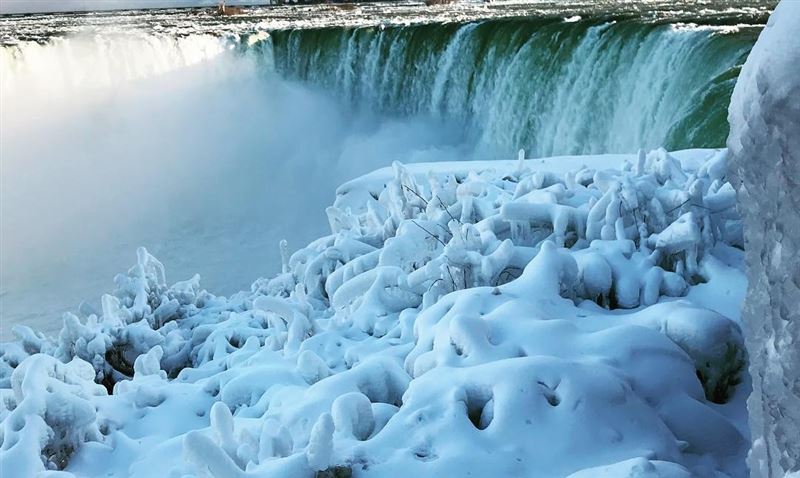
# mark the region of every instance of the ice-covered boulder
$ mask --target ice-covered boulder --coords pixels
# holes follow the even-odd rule
[[[749,288],[744,309],[745,338],[750,355],[750,372],[753,382],[753,392],[748,403],[753,442],[749,463],[753,476],[776,478],[790,472],[800,472],[800,330],[800,266],[797,259],[800,248],[800,2],[785,0],[778,5],[744,65],[734,91],[729,112],[731,131],[728,142],[731,155],[733,183],[738,189],[740,211],[744,220]]]

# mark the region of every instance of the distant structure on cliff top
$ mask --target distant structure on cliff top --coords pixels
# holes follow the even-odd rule
[[[243,13],[243,9],[240,7],[230,6],[226,6],[225,0],[220,0],[217,9],[217,15],[235,15]]]

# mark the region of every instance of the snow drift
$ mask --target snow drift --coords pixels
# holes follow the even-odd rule
[[[198,276],[168,286],[163,265],[142,248],[135,266],[115,279],[115,291],[102,297],[102,310],[65,314],[63,331],[53,340],[22,326],[15,328],[18,340],[0,348],[2,474],[29,477],[47,470],[65,470],[65,476],[217,476],[575,476],[745,476],[744,456],[749,444],[743,414],[745,354],[736,310],[743,293],[741,264],[742,224],[735,209],[735,194],[726,177],[726,150],[696,150],[671,153],[662,150],[621,155],[506,161],[394,165],[342,185],[327,214],[332,232],[292,254],[281,243],[282,272],[226,299],[202,290]]]

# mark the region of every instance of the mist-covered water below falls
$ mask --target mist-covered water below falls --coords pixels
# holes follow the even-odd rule
[[[2,330],[6,338],[13,323],[32,323],[51,332],[59,326],[61,313],[86,300],[96,304],[102,292],[113,289],[113,276],[134,264],[136,247],[143,244],[166,263],[169,281],[178,281],[200,272],[203,286],[220,295],[247,288],[255,278],[280,270],[279,240],[287,237],[291,249],[298,248],[326,232],[325,206],[333,200],[335,187],[348,178],[397,160],[411,161],[456,158],[467,154],[446,130],[423,119],[392,120],[353,113],[324,92],[278,78],[265,69],[262,58],[240,53],[229,40],[210,36],[191,36],[180,39],[151,35],[59,39],[43,46],[28,44],[16,50],[2,50],[2,202]]]
[[[101,292],[113,289],[112,277],[134,263],[136,246],[144,245],[166,264],[169,281],[182,280],[199,271],[208,290],[225,295],[247,287],[256,277],[274,274],[279,267],[278,241],[286,237],[292,250],[326,233],[325,206],[332,201],[336,185],[349,178],[397,160],[407,162],[508,157],[522,146],[532,155],[634,151],[640,147],[722,146],[727,132],[725,113],[734,80],[759,28],[716,22],[712,25],[606,18],[575,21],[517,18],[435,24],[281,29],[267,35],[250,32],[220,36],[201,31],[183,35],[156,29],[57,36],[38,42],[22,42],[0,49],[2,160],[2,291],[2,338],[8,338],[12,324],[21,323],[52,331],[58,329],[61,313],[85,300],[97,304]]]

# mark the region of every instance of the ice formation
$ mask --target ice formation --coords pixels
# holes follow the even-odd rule
[[[17,326],[18,341],[0,345],[2,476],[252,477],[437,476],[663,476],[746,476],[744,457],[749,444],[743,413],[745,353],[736,310],[743,293],[741,265],[742,227],[726,172],[727,150],[694,150],[670,153],[662,149],[636,155],[613,155],[508,161],[396,164],[342,185],[328,214],[332,233],[290,255],[282,243],[283,272],[227,299],[201,290],[198,276],[168,287],[163,265],[142,248],[135,266],[116,278],[116,291],[103,297],[101,310],[67,314],[57,341]]]
[[[748,402],[750,421],[754,443],[748,460],[754,477],[780,477],[792,472],[800,475],[800,314],[800,270],[797,259],[800,246],[800,133],[800,3],[784,1],[776,9],[743,68],[734,92],[729,114],[731,133],[728,142],[733,162],[732,171],[740,198],[740,208],[745,224],[749,289],[743,314],[746,341],[750,356],[750,372],[753,383],[753,393]]]

